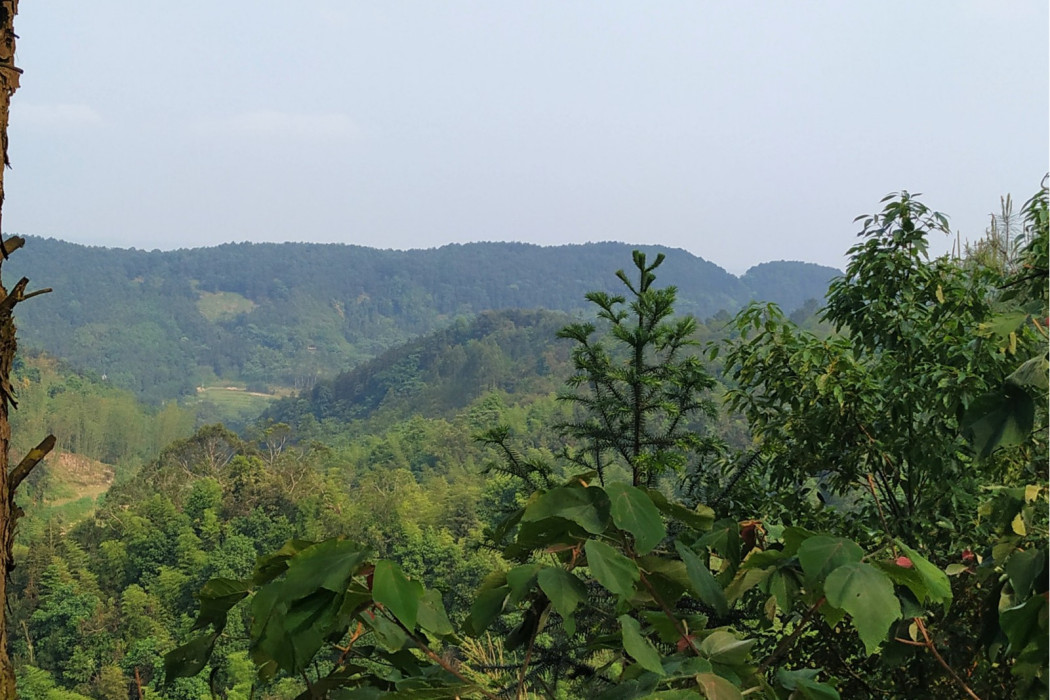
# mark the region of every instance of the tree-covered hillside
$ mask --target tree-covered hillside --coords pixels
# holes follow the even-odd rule
[[[586,291],[608,287],[607,273],[630,255],[630,245],[610,243],[549,247],[512,243],[478,243],[427,250],[395,251],[343,245],[289,244],[237,244],[166,252],[88,247],[51,239],[32,238],[19,258],[11,260],[12,273],[47,282],[56,291],[24,310],[19,326],[24,345],[51,353],[153,402],[191,393],[195,387],[219,379],[244,382],[255,387],[308,387],[320,376],[332,376],[400,342],[486,310],[520,308],[580,311]],[[789,310],[812,298],[821,298],[835,269],[798,263],[766,263],[739,278],[684,251],[672,251],[663,278],[679,288],[680,310],[704,318],[721,310],[736,311],[752,300],[775,301]]]
[[[588,293],[589,316],[523,310],[481,313],[420,337],[275,406],[271,418],[238,436],[214,424],[176,442],[108,491],[93,516],[70,526],[47,514],[17,540],[11,640],[21,694],[31,700],[228,698],[421,697],[677,698],[916,697],[1046,697],[1046,531],[1046,190],[1029,204],[1021,253],[1006,256],[984,243],[958,259],[927,259],[924,243],[943,221],[905,193],[867,220],[846,274],[831,288],[821,325],[767,305],[751,305],[730,322],[706,325],[676,312],[676,292],[653,282],[665,261],[638,253],[631,274],[610,275],[621,291]],[[33,398],[41,402],[58,380],[40,380]],[[93,381],[95,395],[113,390]]]

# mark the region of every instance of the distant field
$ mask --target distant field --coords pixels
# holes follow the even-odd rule
[[[41,466],[48,471],[48,486],[41,504],[26,506],[26,515],[37,523],[53,520],[64,525],[71,525],[90,516],[95,510],[98,498],[107,491],[114,479],[114,470],[112,466],[77,454],[58,452],[48,456]]]
[[[219,292],[215,293],[205,292],[200,292],[200,296],[197,301],[197,308],[203,316],[213,323],[222,320],[232,318],[240,314],[252,311],[257,306],[254,302],[234,292]]]
[[[275,400],[280,397],[276,394],[267,394],[248,391],[241,387],[226,385],[214,386],[198,387],[196,396],[188,399],[187,405],[196,406],[204,422],[221,422],[232,428],[240,427],[257,417]]]

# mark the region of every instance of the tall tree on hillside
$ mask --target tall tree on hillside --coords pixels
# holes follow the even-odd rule
[[[608,327],[607,337],[596,337],[597,325],[588,322],[574,323],[559,331],[559,337],[575,341],[572,357],[576,372],[569,378],[569,390],[558,396],[582,409],[576,422],[561,426],[568,435],[582,440],[588,446],[572,458],[578,465],[595,471],[604,485],[609,464],[618,460],[630,471],[633,486],[652,486],[655,476],[665,471],[683,469],[691,455],[703,456],[716,451],[713,442],[700,437],[689,424],[690,419],[714,416],[715,407],[705,394],[715,383],[691,349],[695,344],[696,320],[690,316],[675,318],[673,308],[677,293],[676,287],[654,288],[655,269],[665,260],[662,253],[649,265],[643,252],[634,251],[633,258],[638,275],[634,283],[622,269],[615,274],[631,294],[627,297],[598,291],[587,293],[586,298],[598,308],[598,318]]]
[[[15,522],[22,512],[14,503],[13,496],[18,486],[34,467],[54,447],[55,437],[49,436],[9,472],[8,450],[11,436],[8,408],[16,405],[10,380],[10,375],[16,350],[16,342],[13,309],[17,303],[49,289],[26,293],[28,278],[21,278],[9,293],[0,280],[0,546],[4,547],[0,555],[0,656],[0,700],[16,697],[14,670],[8,655],[6,613],[7,585],[8,575],[13,566],[12,552]],[[0,147],[5,168],[9,163],[7,152],[8,141],[7,130],[11,97],[19,85],[20,70],[14,64],[15,38],[13,20],[17,10],[17,0],[0,0]],[[19,236],[0,241],[0,252],[4,261],[26,242]],[[0,166],[0,213],[4,198],[3,178],[4,168]]]

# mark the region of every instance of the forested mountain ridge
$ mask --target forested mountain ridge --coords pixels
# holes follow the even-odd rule
[[[153,402],[192,392],[195,386],[220,378],[262,386],[309,386],[317,376],[330,376],[420,334],[442,327],[456,318],[494,309],[539,308],[571,312],[583,309],[585,292],[610,287],[607,270],[621,267],[633,247],[619,242],[547,247],[517,243],[456,244],[428,250],[393,251],[338,244],[225,244],[218,247],[162,251],[92,247],[31,236],[23,254],[8,263],[13,273],[56,290],[21,313],[19,328],[25,347],[45,350]],[[805,263],[765,263],[738,277],[683,250],[668,256],[664,278],[679,289],[680,310],[703,318],[722,310],[735,311],[753,299],[777,302],[789,310],[823,294],[836,269]],[[653,252],[673,252],[652,246]]]
[[[341,425],[354,420],[368,420],[381,413],[383,424],[418,414],[427,418],[450,417],[489,392],[495,391],[521,398],[529,395],[544,396],[552,394],[564,383],[571,371],[568,344],[556,338],[556,333],[573,320],[568,314],[539,310],[486,311],[469,321],[460,318],[446,328],[413,339],[331,379],[320,379],[311,390],[273,404],[264,417],[303,429],[303,422],[334,420]]]

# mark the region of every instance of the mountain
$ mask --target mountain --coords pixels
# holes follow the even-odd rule
[[[19,306],[19,332],[25,346],[49,352],[153,402],[192,393],[197,386],[237,381],[263,391],[271,387],[308,388],[319,378],[350,368],[403,341],[487,310],[518,308],[576,312],[585,307],[584,293],[598,289],[617,291],[612,271],[629,266],[634,246],[617,242],[547,247],[517,243],[456,244],[428,250],[395,251],[336,244],[227,244],[210,248],[157,251],[92,247],[29,236],[25,247],[4,264],[15,277],[23,275],[31,279],[30,289],[48,286],[56,291]],[[801,263],[766,263],[739,277],[685,251],[646,245],[647,255],[667,254],[659,279],[679,287],[679,311],[703,318],[721,310],[734,311],[754,299],[778,302],[788,311],[809,298],[821,298],[837,269]]]
[[[299,426],[307,415],[318,421],[333,419],[341,423],[382,415],[384,425],[416,414],[428,417],[446,417],[464,408],[474,400],[494,390],[520,396],[531,394],[548,394],[561,388],[570,371],[570,343],[556,338],[557,332],[573,320],[568,314],[539,310],[485,311],[469,321],[460,318],[449,327],[410,340],[353,369],[319,381],[309,392],[279,401],[268,410],[266,418]]]

